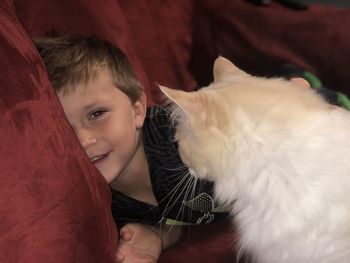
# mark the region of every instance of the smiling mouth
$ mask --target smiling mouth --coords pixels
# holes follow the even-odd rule
[[[108,154],[104,154],[102,155],[98,155],[90,158],[90,160],[93,164],[97,164],[98,163],[106,158]]]

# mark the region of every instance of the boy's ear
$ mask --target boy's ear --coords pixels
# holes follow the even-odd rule
[[[146,96],[144,92],[143,91],[139,98],[133,105],[135,121],[136,128],[142,128],[146,114],[147,108],[147,101]]]

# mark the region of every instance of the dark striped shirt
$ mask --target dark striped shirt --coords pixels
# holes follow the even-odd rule
[[[195,180],[189,174],[188,168],[182,162],[177,149],[177,144],[174,140],[175,129],[169,116],[168,111],[160,107],[152,107],[147,110],[147,114],[143,128],[143,140],[145,152],[148,162],[151,181],[154,194],[158,202],[157,207],[134,199],[112,189],[112,213],[119,227],[129,222],[137,222],[152,225],[159,224],[190,224],[211,223],[227,215],[215,203],[213,199],[213,187],[212,183],[205,181]]]

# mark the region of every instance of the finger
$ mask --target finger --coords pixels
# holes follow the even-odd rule
[[[120,253],[117,252],[115,256],[115,263],[122,263],[125,259],[124,255]]]
[[[308,81],[303,78],[292,78],[290,81],[295,84],[302,87],[309,88],[310,88],[310,85]]]
[[[123,228],[122,230],[121,228],[120,235],[120,236],[123,241],[127,241],[131,240],[132,236],[132,232],[127,228]]]

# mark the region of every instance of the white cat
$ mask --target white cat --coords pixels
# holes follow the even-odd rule
[[[216,198],[222,203],[230,206],[234,223],[238,230],[240,248],[251,253],[255,261],[261,263],[350,263],[350,112],[338,107],[329,105],[311,89],[301,87],[281,79],[267,79],[254,77],[240,70],[226,59],[219,57],[214,63],[214,82],[207,87],[191,93],[161,87],[162,92],[175,104],[173,114],[177,124],[176,140],[178,140],[180,154],[185,164],[189,166],[195,176],[214,181]]]

